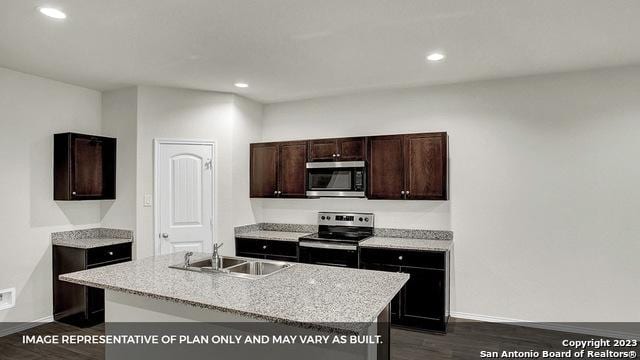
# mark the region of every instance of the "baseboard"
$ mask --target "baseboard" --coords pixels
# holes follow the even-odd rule
[[[492,316],[483,315],[459,312],[451,312],[450,316],[454,318],[479,321],[494,323],[505,323],[503,324],[516,323],[520,326],[573,333],[623,339],[637,339],[640,335],[632,333],[615,331],[596,328],[583,327],[559,323],[543,323],[517,319]]]
[[[18,325],[4,329],[0,329],[0,338],[8,335],[26,330],[41,325],[45,323],[53,322],[54,320],[52,315],[47,316],[30,322],[21,323]]]

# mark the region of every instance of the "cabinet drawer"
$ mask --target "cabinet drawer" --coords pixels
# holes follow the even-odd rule
[[[236,253],[246,253],[268,255],[272,255],[292,257],[297,257],[297,248],[298,246],[297,242],[278,241],[258,239],[236,238]]]
[[[103,263],[112,262],[118,260],[131,260],[131,243],[123,243],[125,244],[120,244],[89,249],[87,256],[87,265],[90,266]]]
[[[428,251],[418,251],[406,250],[386,249],[361,248],[361,262],[403,266],[409,266],[423,268],[440,269],[444,270],[446,266],[446,252]]]

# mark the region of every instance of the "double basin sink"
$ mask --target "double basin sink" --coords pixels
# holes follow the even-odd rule
[[[211,265],[212,263],[211,258],[192,262],[189,266],[185,267],[184,263],[171,265],[170,268],[196,272],[205,272],[226,274],[232,276],[250,279],[259,279],[279,272],[294,265],[286,262],[262,260],[237,257],[220,256],[220,268],[217,270],[213,270]]]

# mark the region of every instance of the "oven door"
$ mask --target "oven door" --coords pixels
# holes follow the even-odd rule
[[[355,161],[353,162],[307,163],[307,174],[308,178],[306,195],[312,197],[365,197],[365,172],[364,161]]]
[[[314,241],[305,241],[301,240],[299,243],[299,261],[303,263],[321,265],[333,266],[353,268],[358,268],[358,252],[357,245],[330,242]]]

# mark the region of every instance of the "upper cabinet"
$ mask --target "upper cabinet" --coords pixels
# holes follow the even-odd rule
[[[355,137],[351,138],[342,138],[328,139],[310,140],[308,143],[308,161],[312,162],[321,161],[359,161],[364,160],[365,141],[365,137]]]
[[[116,139],[105,137],[72,133],[54,134],[54,200],[82,200],[115,199],[116,191]]]
[[[366,160],[367,174],[366,195],[370,199],[413,200],[448,200],[447,145],[448,139],[446,131],[436,133],[425,133],[310,140],[251,144],[250,151],[250,197],[306,197],[307,177],[305,162],[356,161]]]
[[[305,167],[307,156],[307,141],[292,141],[290,142],[268,143],[250,144],[250,197],[265,197],[269,198],[278,197],[305,197],[306,189],[306,184]]]
[[[367,141],[367,156],[369,168],[368,198],[373,199],[441,200],[447,200],[447,187],[448,183],[447,172],[447,133],[428,133],[369,137]]]

